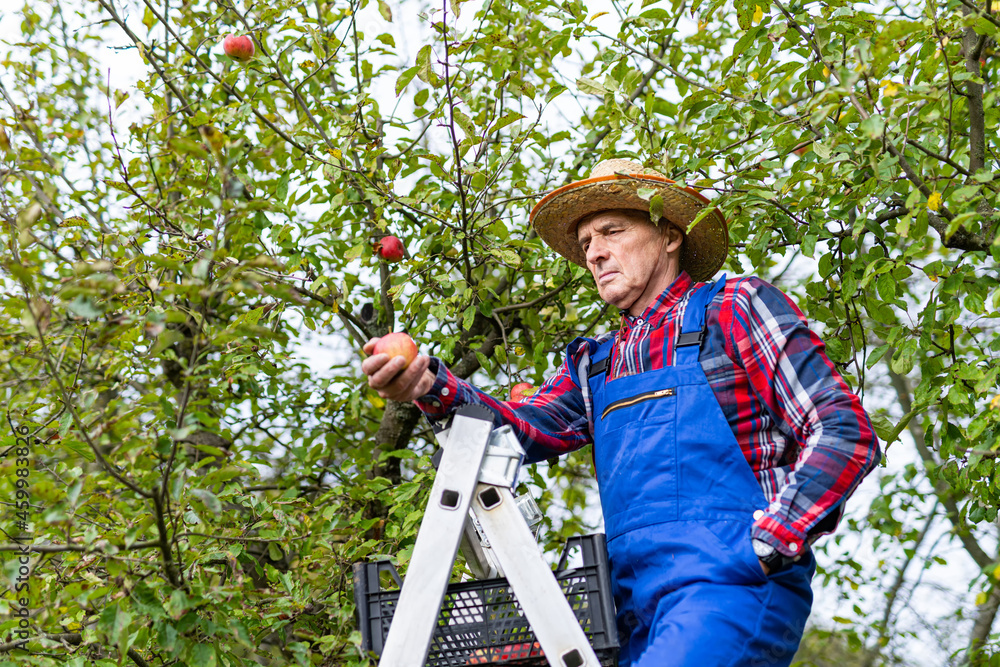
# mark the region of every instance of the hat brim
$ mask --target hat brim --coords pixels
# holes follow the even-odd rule
[[[710,279],[722,265],[728,253],[728,231],[725,218],[717,207],[707,211],[695,225],[691,225],[712,202],[693,189],[679,185],[657,174],[614,174],[589,178],[565,185],[546,195],[531,211],[529,219],[537,232],[548,245],[565,258],[586,268],[586,257],[577,240],[576,228],[580,220],[589,214],[612,209],[630,209],[649,213],[651,196],[659,195],[664,203],[662,217],[685,232],[685,240],[681,250],[680,265],[696,282]],[[644,199],[638,195],[639,188],[654,189],[654,194]]]

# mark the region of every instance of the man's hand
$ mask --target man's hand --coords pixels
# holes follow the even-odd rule
[[[770,572],[769,568],[763,561],[759,559],[759,562],[763,571],[765,575],[765,576],[769,576]]]
[[[362,370],[368,377],[369,386],[376,390],[380,397],[399,402],[409,402],[424,396],[432,388],[435,378],[428,369],[430,358],[425,355],[418,355],[404,371],[405,360],[402,356],[390,357],[385,353],[368,357],[362,364]],[[364,345],[364,353],[371,354],[380,338],[373,338]]]

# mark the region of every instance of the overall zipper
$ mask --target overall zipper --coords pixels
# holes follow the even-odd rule
[[[675,396],[675,388],[664,389],[643,393],[627,398],[616,401],[608,405],[602,413],[602,420],[607,418],[610,413],[617,409],[627,407],[649,400],[665,397]]]

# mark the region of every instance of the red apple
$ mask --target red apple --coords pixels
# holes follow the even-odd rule
[[[530,384],[525,382],[521,382],[512,387],[510,393],[511,401],[522,402],[528,397],[534,394],[538,390]]]
[[[230,34],[223,40],[223,47],[225,54],[231,58],[244,62],[248,60],[254,55],[255,49],[253,41],[251,37],[244,35],[236,35]]]
[[[376,245],[376,252],[386,261],[392,263],[402,260],[404,256],[404,247],[399,238],[391,235],[387,235],[380,240]]]
[[[374,354],[388,354],[391,359],[401,355],[406,361],[405,368],[415,359],[418,353],[418,349],[416,344],[408,334],[401,332],[390,333],[380,338],[373,350]]]

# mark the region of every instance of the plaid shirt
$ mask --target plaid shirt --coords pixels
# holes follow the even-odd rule
[[[850,390],[825,353],[822,341],[810,330],[800,310],[783,292],[756,277],[729,279],[706,310],[707,335],[700,348],[699,361],[739,445],[771,505],[754,523],[752,535],[791,557],[797,554],[787,545],[804,543],[835,529],[843,510],[843,502],[881,459],[876,435],[858,397]],[[623,313],[620,331],[592,339],[579,339],[569,346],[561,369],[524,402],[501,402],[451,374],[444,364],[432,358],[431,371],[436,373],[435,385],[416,405],[432,420],[442,419],[463,404],[483,404],[495,413],[497,425],[510,424],[526,447],[529,461],[538,461],[578,449],[593,441],[592,405],[586,381],[590,353],[611,336],[617,336],[606,381],[672,364],[686,306],[697,284],[684,272],[637,318]]]

